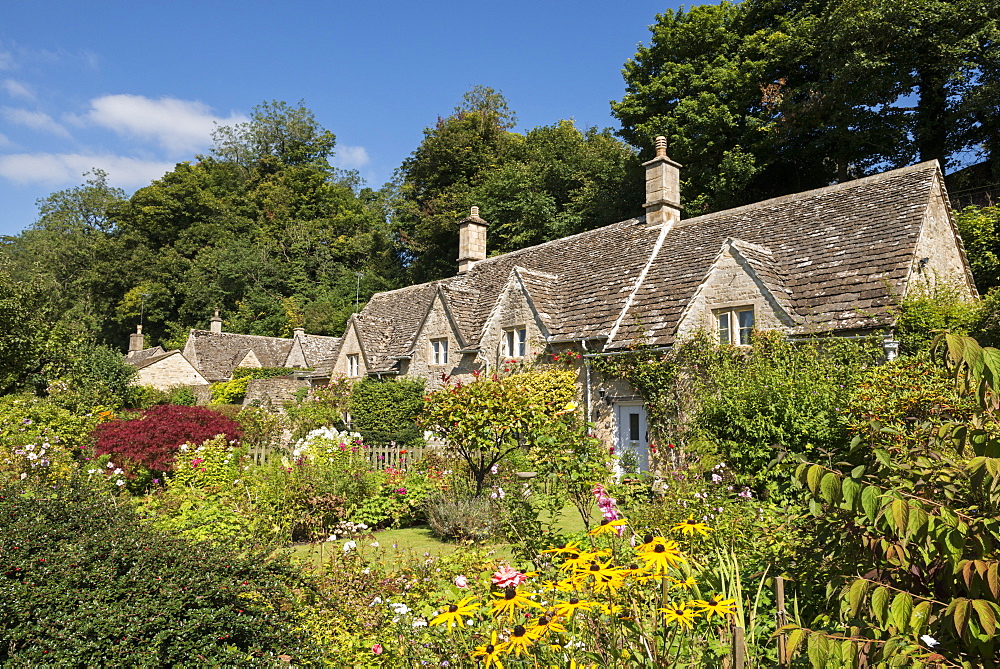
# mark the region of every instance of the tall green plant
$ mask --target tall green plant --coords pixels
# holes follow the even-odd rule
[[[827,573],[831,604],[810,628],[790,627],[789,646],[792,654],[804,648],[814,666],[887,662],[894,666],[994,666],[1000,646],[996,625],[1000,609],[1000,435],[997,421],[1000,350],[980,347],[972,338],[949,334],[938,339],[939,361],[952,376],[958,395],[976,398],[976,412],[966,420],[923,421],[908,428],[924,438],[900,442],[892,438],[901,428],[884,427],[855,438],[852,451],[863,464],[802,462],[794,475],[814,522]]]

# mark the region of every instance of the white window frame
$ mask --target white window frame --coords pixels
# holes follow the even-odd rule
[[[519,327],[507,328],[502,331],[502,343],[503,357],[509,359],[522,358],[526,356],[527,350],[526,327],[522,326]]]
[[[713,312],[715,318],[716,330],[720,345],[730,345],[749,346],[751,342],[751,335],[755,325],[755,311],[752,305],[741,306],[717,310]]]
[[[447,365],[449,352],[448,339],[446,338],[441,338],[439,339],[432,339],[431,342],[432,364],[439,365]]]
[[[360,354],[346,354],[347,368],[347,377],[359,377]]]

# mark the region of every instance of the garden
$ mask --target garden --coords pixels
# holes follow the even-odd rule
[[[755,333],[752,347],[719,347],[700,336],[656,354],[641,350],[591,361],[598,374],[627,381],[644,397],[654,430],[654,471],[616,478],[614,450],[594,438],[576,389],[575,355],[561,355],[428,390],[418,381],[335,380],[302,393],[281,412],[224,403],[232,389],[220,388],[209,406],[195,406],[189,392],[156,393],[142,387],[85,396],[69,381],[40,393],[0,396],[0,661],[9,666],[185,665],[543,667],[997,667],[1000,590],[1000,352],[965,335],[941,333],[904,340],[906,355],[885,363],[880,340],[822,340],[794,344],[769,333]]]

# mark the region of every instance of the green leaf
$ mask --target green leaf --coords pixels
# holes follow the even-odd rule
[[[897,629],[899,634],[905,634],[908,630],[908,626],[913,607],[911,596],[907,593],[900,592],[894,596],[890,609],[890,615],[892,623]]]
[[[907,502],[903,500],[897,499],[892,501],[891,508],[892,512],[892,516],[895,526],[896,533],[901,537],[905,537],[908,522],[909,512],[909,506]]]
[[[878,586],[872,594],[870,606],[873,615],[880,626],[885,627],[888,617],[889,590],[883,586]]]
[[[954,608],[952,614],[953,621],[956,632],[960,637],[964,636],[967,629],[969,620],[968,616],[970,600],[962,598],[954,601]]]
[[[808,635],[807,644],[807,653],[811,663],[814,668],[819,668],[824,667],[829,657],[829,648],[828,639],[823,635],[819,633],[812,633]]]
[[[793,657],[797,651],[802,641],[806,635],[806,631],[801,628],[795,628],[790,631],[786,639],[786,652],[789,658]]]
[[[972,600],[972,605],[978,615],[980,623],[984,631],[988,636],[993,637],[996,633],[997,621],[995,607],[993,603],[980,599]]]
[[[823,499],[829,504],[835,504],[841,500],[841,483],[839,475],[834,472],[828,472],[822,478],[820,486]]]
[[[920,601],[912,610],[908,626],[911,632],[915,635],[919,635],[926,632],[931,610],[931,603],[927,601]]]
[[[857,616],[862,602],[868,590],[869,582],[864,579],[857,579],[851,585],[848,594],[849,615],[852,619]]]
[[[866,486],[862,492],[861,498],[862,506],[866,516],[870,522],[874,523],[877,517],[881,504],[881,490],[875,486]]]
[[[908,539],[918,536],[926,530],[928,522],[928,514],[920,507],[915,506],[910,509],[906,530],[906,536]]]
[[[854,479],[860,480],[864,474],[866,466],[864,465],[858,465],[852,469],[850,477]]]
[[[807,475],[807,484],[813,496],[818,496],[820,484],[822,478],[825,470],[821,465],[814,464],[809,468]]]

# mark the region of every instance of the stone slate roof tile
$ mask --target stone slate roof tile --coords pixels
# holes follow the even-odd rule
[[[161,357],[168,352],[161,346],[157,346],[152,348],[135,351],[131,351],[126,354],[125,361],[139,368],[139,364],[148,359],[155,356]]]
[[[244,359],[248,352],[252,350],[263,367],[280,367],[284,365],[293,344],[293,339],[240,334],[226,332],[216,333],[209,331],[192,329],[190,333],[184,349],[184,355],[206,379],[212,382],[230,378],[234,369]]]
[[[330,369],[338,356],[342,338],[316,335],[303,334],[296,337],[306,358],[306,366],[316,370]]]

